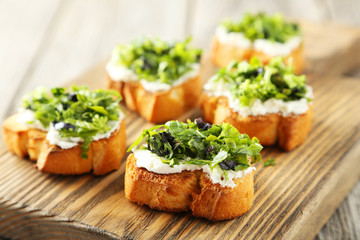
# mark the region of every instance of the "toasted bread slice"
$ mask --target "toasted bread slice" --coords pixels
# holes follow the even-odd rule
[[[125,195],[130,201],[135,202],[141,205],[147,205],[152,208],[165,211],[174,212],[179,212],[191,210],[194,216],[206,218],[213,221],[218,220],[231,219],[239,216],[250,210],[253,200],[254,189],[253,184],[253,171],[242,178],[234,179],[236,185],[234,188],[224,187],[219,184],[215,184],[208,178],[204,172],[200,170],[194,171],[184,171],[180,173],[170,174],[158,174],[136,166],[136,159],[132,153],[127,160],[125,176]]]
[[[89,156],[86,160],[81,158],[81,150],[79,145],[69,149],[62,149],[58,146],[54,145],[50,145],[46,138],[46,132],[36,129],[30,128],[19,121],[19,114],[15,114],[4,121],[3,130],[6,143],[10,151],[21,157],[29,156],[30,160],[37,161],[37,166],[40,171],[58,174],[80,174],[92,171],[96,175],[102,175],[119,168],[122,159],[125,153],[126,144],[125,125],[125,120],[121,121],[119,129],[112,133],[110,137],[98,140],[92,142],[89,152]]]
[[[246,48],[248,49],[241,48],[237,46],[226,44],[220,42],[217,37],[214,37],[212,44],[212,54],[211,56],[212,60],[217,66],[222,67],[226,66],[233,60],[242,61],[240,60],[245,60],[249,61],[252,57],[257,56],[265,65],[269,62],[272,57],[260,51],[257,51],[252,48]],[[297,74],[301,73],[304,67],[303,43],[301,43],[298,48],[294,49],[288,56],[285,56],[284,62],[292,65],[295,73]]]
[[[123,120],[119,129],[114,132],[109,138],[104,138],[97,141],[93,141],[89,150],[87,159],[81,159],[81,149],[79,145],[69,149],[62,149],[56,145],[50,145],[48,141],[44,141],[37,163],[37,168],[41,171],[50,173],[70,175],[86,173],[92,170],[94,175],[102,175],[111,171],[119,168],[122,159],[125,153],[125,144],[126,140],[125,133],[125,124]]]
[[[145,90],[140,82],[135,82],[113,81],[108,74],[107,79],[107,88],[116,90],[120,92],[124,99],[126,106],[130,109],[137,112],[148,121],[155,123],[161,123],[178,117],[188,110],[198,105],[202,90],[202,83],[199,73],[196,77],[188,79],[187,81],[177,86],[173,87],[168,91],[150,92]]]
[[[277,144],[286,151],[290,151],[304,142],[311,129],[312,121],[312,106],[310,103],[307,113],[296,115],[283,116],[279,114],[271,114],[256,116],[250,116],[244,117],[231,110],[228,104],[228,101],[226,97],[219,97],[209,96],[204,93],[201,100],[201,107],[205,121],[217,124],[224,122],[226,122],[236,127],[239,131],[247,134],[251,137],[257,137],[262,145],[269,146]]]
[[[32,132],[26,124],[23,124],[20,120],[20,114],[18,113],[13,115],[6,119],[2,127],[6,144],[9,150],[10,151],[21,157],[25,157],[29,155],[29,147],[31,154],[30,160],[36,160],[35,156],[39,155],[38,146],[38,141],[32,138],[38,138],[41,134],[41,130],[34,129]]]
[[[37,129],[32,129],[30,128],[28,132],[28,143],[27,147],[29,158],[30,160],[37,161],[37,160],[39,157],[41,149],[41,147],[46,138],[47,132]]]

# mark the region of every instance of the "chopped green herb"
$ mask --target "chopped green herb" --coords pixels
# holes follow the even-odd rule
[[[202,50],[198,49],[192,49],[188,46],[191,39],[190,37],[183,42],[179,42],[169,43],[156,38],[140,38],[126,45],[118,45],[113,53],[113,57],[119,65],[123,65],[137,74],[138,79],[145,79],[146,81],[163,83],[171,85],[175,81],[183,75],[193,69],[193,64],[200,61]]]
[[[286,65],[281,57],[273,58],[265,67],[257,57],[253,57],[249,62],[245,61],[239,62],[233,61],[227,66],[219,70],[209,81],[210,84],[216,84],[223,83],[235,98],[238,99],[242,106],[249,106],[254,100],[259,99],[263,102],[271,98],[280,99],[284,101],[289,101],[298,100],[305,97],[307,92],[306,85],[306,79],[305,75],[295,75],[293,71],[292,67]]]
[[[52,123],[57,131],[59,131],[61,137],[80,137],[83,141],[81,146],[82,152],[81,158],[86,159],[89,148],[94,136],[99,133],[104,133],[111,129],[108,121],[116,121],[119,119],[120,111],[119,101],[121,100],[121,96],[117,91],[111,90],[101,90],[89,91],[87,87],[82,87],[72,86],[68,89],[64,88],[54,88],[49,91],[45,87],[38,88],[26,95],[23,99],[23,108],[31,110],[35,113],[35,117],[46,129]]]
[[[276,14],[271,16],[264,13],[252,14],[246,12],[240,22],[234,22],[228,19],[223,21],[221,25],[230,32],[243,33],[245,37],[252,41],[259,39],[269,39],[267,40],[283,43],[292,38],[293,37],[301,35],[299,26],[295,23],[285,21],[282,14]]]
[[[223,123],[219,125],[204,123],[201,119],[197,119],[193,122],[189,121],[186,123],[175,121],[169,121],[164,125],[160,125],[143,131],[142,135],[131,145],[128,151],[135,149],[144,139],[149,150],[163,159],[163,162],[172,166],[180,164],[185,164],[208,165],[212,169],[219,165],[224,170],[242,170],[248,168],[252,164],[261,160],[261,153],[262,147],[256,138],[251,138],[245,134],[240,134],[236,128],[227,123]]]
[[[271,166],[275,166],[276,164],[276,159],[274,158],[269,158],[269,159],[263,162],[263,166],[266,167]]]

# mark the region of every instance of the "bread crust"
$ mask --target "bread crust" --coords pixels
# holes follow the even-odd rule
[[[6,144],[8,149],[12,152],[21,157],[29,156],[28,155],[28,150],[29,134],[28,136],[29,128],[24,124],[23,124],[19,121],[20,115],[21,114],[14,114],[6,119],[4,122],[2,127],[5,141]]]
[[[33,129],[29,128],[28,133],[28,140],[27,149],[29,157],[30,160],[35,161],[38,159],[40,154],[42,145],[46,138],[47,132],[37,129]]]
[[[289,151],[295,148],[304,142],[311,129],[313,112],[311,103],[309,106],[307,113],[296,115],[283,116],[279,114],[269,114],[257,116],[250,116],[244,117],[231,110],[228,104],[228,101],[226,97],[219,97],[209,96],[204,93],[201,99],[201,107],[205,121],[210,122],[215,124],[219,124],[223,122],[227,122],[237,128],[240,132],[248,134],[251,137],[257,137],[262,145],[269,146],[277,144],[286,151]]]
[[[170,174],[158,174],[136,166],[136,159],[132,153],[127,159],[125,177],[125,194],[126,198],[141,205],[147,205],[152,208],[164,211],[175,212],[181,212],[191,210],[194,216],[206,218],[213,221],[231,219],[239,216],[249,211],[253,202],[254,187],[253,186],[253,171],[242,178],[234,179],[236,185],[234,188],[224,187],[219,184],[215,184],[208,178],[204,172],[200,170],[194,171],[184,171],[180,173]]]
[[[92,171],[94,175],[102,175],[119,168],[122,159],[125,153],[126,144],[125,125],[124,119],[120,123],[120,128],[111,134],[110,138],[105,138],[92,142],[88,155],[88,159],[82,159],[80,145],[74,147],[69,149],[62,149],[58,146],[49,144],[48,140],[46,140],[46,132],[36,129],[30,128],[18,120],[21,114],[15,114],[6,119],[3,125],[4,138],[9,150],[17,155],[21,157],[29,156],[30,160],[37,161],[37,167],[40,171],[57,174],[80,174]]]
[[[124,99],[126,106],[130,109],[137,112],[149,122],[160,123],[173,119],[175,119],[190,109],[198,105],[202,90],[202,85],[200,73],[195,77],[191,78],[179,85],[174,87],[167,91],[149,92],[144,89],[141,83],[137,82],[114,81],[107,73],[107,88],[116,90],[120,92]]]
[[[228,64],[233,60],[241,61],[245,60],[249,61],[253,56],[257,56],[265,65],[271,60],[272,56],[270,56],[260,51],[257,51],[252,48],[241,48],[237,46],[226,44],[221,43],[215,35],[212,42],[212,52],[211,56],[212,60],[217,66],[222,67],[226,66]],[[284,60],[286,64],[292,64],[295,74],[299,74],[303,71],[304,65],[303,42],[295,49],[287,56],[286,55]]]

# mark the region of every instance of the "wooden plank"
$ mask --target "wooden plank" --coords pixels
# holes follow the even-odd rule
[[[321,188],[319,188],[320,193],[313,199],[314,211],[302,211],[303,216],[299,220],[300,222],[296,225],[298,229],[292,227],[285,237],[290,236],[294,239],[304,239],[305,233],[301,230],[306,229],[311,229],[306,233],[311,233],[308,238],[316,236],[312,233],[316,233],[320,230],[319,225],[324,225],[338,206],[339,199],[342,200],[352,188],[359,178],[360,174],[360,170],[358,167],[356,171],[352,170],[357,166],[360,155],[360,141],[358,140],[356,144],[341,158],[343,158],[339,164],[341,166],[336,166],[333,173],[327,176],[329,183]],[[323,204],[324,200],[331,199],[331,201],[327,204]],[[335,197],[337,200],[333,201]]]
[[[1,65],[0,81],[3,87],[0,90],[1,101],[0,102],[0,119],[3,119],[5,113],[9,105],[12,101],[13,96],[21,84],[26,82],[28,76],[35,66],[31,64],[37,57],[39,51],[50,30],[49,25],[56,17],[57,10],[60,4],[59,0],[49,1],[27,1],[20,0],[18,1],[2,1],[0,9],[0,28],[2,32],[0,39],[0,67]]]
[[[341,23],[350,25],[354,25],[360,26],[360,17],[358,13],[358,9],[360,9],[360,1],[353,1],[349,0],[345,1],[327,0],[326,2],[329,7],[329,12],[330,20]]]
[[[61,239],[105,239],[116,239],[115,235],[87,225],[77,223],[65,218],[55,217],[30,208],[23,207],[15,203],[0,199],[0,212],[1,216],[0,225],[0,236],[5,238],[18,239],[54,239],[52,238]]]
[[[326,44],[316,42],[317,38],[312,35],[316,33],[316,26],[331,28],[330,24],[310,26],[309,36],[311,40],[305,47],[305,54],[310,61],[323,60],[323,64],[307,71],[318,73],[309,78],[314,87],[316,96],[315,107],[314,128],[306,144],[290,153],[283,153],[274,148],[265,149],[263,158],[276,157],[279,162],[276,167],[263,169],[260,165],[256,177],[256,196],[253,208],[249,213],[235,220],[213,223],[192,217],[189,213],[177,214],[162,213],[130,203],[123,196],[124,162],[119,170],[102,177],[94,177],[90,175],[76,176],[56,176],[37,172],[32,169],[32,163],[15,157],[6,151],[4,143],[0,140],[0,161],[2,177],[0,181],[0,196],[4,199],[37,209],[50,215],[58,215],[82,224],[87,224],[128,238],[171,237],[201,238],[205,237],[228,238],[242,237],[249,238],[278,237],[296,237],[304,228],[308,230],[304,236],[313,237],[352,186],[354,179],[358,179],[359,173],[350,168],[358,157],[356,150],[359,137],[358,112],[354,112],[359,101],[359,83],[357,79],[338,77],[318,77],[324,74],[318,74],[340,59],[347,61],[349,51],[343,51],[358,45],[357,30],[337,28],[338,34],[346,36],[334,44],[337,46],[334,51],[329,51]],[[74,82],[88,85],[92,88],[104,87],[104,62],[102,62]],[[127,146],[140,134],[142,128],[152,126],[134,113],[129,113],[126,120],[128,137]],[[348,181],[348,188],[344,188],[334,196],[331,194],[337,186],[333,183],[339,180],[343,182]],[[213,66],[206,61],[204,80],[214,71]],[[181,119],[201,115],[196,108]],[[339,67],[337,72],[344,71],[349,66],[344,64]],[[331,143],[333,136],[338,137]],[[317,221],[312,222],[310,216]],[[349,120],[344,123],[341,119]],[[304,200],[299,203],[298,198]],[[77,7],[83,6],[80,2]]]
[[[264,168],[259,164],[255,179],[255,200],[252,210],[244,216],[233,220],[214,223],[193,217],[189,213],[177,214],[159,212],[131,203],[124,198],[123,184],[125,160],[119,170],[103,177],[93,177],[89,175],[77,176],[56,176],[37,172],[32,169],[32,164],[5,152],[0,158],[3,176],[0,193],[6,199],[10,199],[22,205],[29,205],[50,214],[54,214],[92,226],[129,238],[158,238],[162,237],[207,238],[262,238],[274,237],[293,238],[299,236],[309,238],[314,237],[323,224],[343,198],[360,175],[359,169],[353,167],[359,159],[360,126],[358,121],[360,114],[355,108],[360,100],[360,85],[358,79],[344,78],[323,78],[313,80],[313,86],[317,97],[315,103],[314,128],[305,144],[290,153],[285,153],[273,148],[267,148],[264,153],[265,158],[274,157],[279,161],[276,167]],[[131,140],[139,135],[144,121],[135,114],[130,114],[127,120],[127,132]],[[336,184],[339,180],[347,186],[341,188]],[[324,81],[330,83],[324,87]],[[0,149],[4,149],[2,141]]]
[[[317,240],[338,239],[360,239],[360,229],[358,224],[360,221],[360,215],[359,211],[360,201],[360,180],[358,182],[351,192],[335,212],[329,220],[324,226],[315,239]]]
[[[266,148],[263,153],[265,158],[274,157],[279,161],[276,167],[263,168],[260,164],[255,177],[255,202],[250,212],[234,220],[214,223],[201,219],[192,217],[190,213],[175,214],[156,211],[131,203],[124,197],[123,188],[125,160],[119,170],[102,177],[94,177],[88,174],[80,176],[56,176],[37,172],[32,169],[32,163],[16,157],[6,152],[3,141],[0,142],[0,162],[2,175],[0,193],[4,200],[11,200],[19,204],[37,209],[49,214],[64,217],[82,224],[86,224],[126,238],[213,238],[223,239],[228,238],[295,238],[300,236],[308,238],[313,238],[360,176],[358,168],[354,168],[359,158],[358,146],[360,137],[359,113],[357,109],[360,98],[360,85],[358,79],[342,77],[318,77],[314,75],[311,80],[316,96],[314,111],[314,127],[305,144],[289,153],[282,152],[275,148]],[[130,111],[126,118],[128,147],[144,128],[152,126]],[[93,88],[102,87],[104,75],[104,61],[75,81],[77,83],[87,83]],[[196,108],[181,119],[201,115]],[[205,78],[214,70],[209,66]],[[339,188],[338,182],[345,183],[347,187]]]
[[[13,101],[6,101],[1,109],[6,109],[6,116],[16,111],[19,101],[23,95],[38,86],[52,87],[61,85],[80,74],[109,55],[116,44],[120,42],[126,42],[143,35],[150,35],[158,36],[164,39],[183,39],[186,5],[186,1],[170,1],[164,2],[160,0],[152,1],[137,0],[129,2],[125,1],[110,0],[105,2],[94,0],[85,1],[76,0],[74,1],[62,1],[51,22],[44,19],[36,12],[30,12],[44,22],[48,28],[44,37],[40,39],[37,51],[29,64],[28,71],[22,77],[21,87],[16,92],[10,91],[9,98],[13,97]],[[20,46],[27,47],[27,43],[9,46],[9,52]],[[9,18],[14,11],[24,13],[23,9],[10,9]],[[17,73],[16,69],[19,65],[14,65],[9,74]],[[176,18],[171,17],[174,12],[178,13]],[[16,80],[14,86],[20,85]],[[44,12],[45,7],[38,10]],[[171,21],[163,21],[163,19],[171,19]],[[10,52],[3,56],[11,56]],[[20,28],[19,33],[25,30]],[[4,58],[4,63],[9,59]],[[22,39],[28,39],[27,35]],[[30,4],[35,7],[36,3]],[[0,112],[0,119],[3,117]],[[4,88],[2,91],[7,92]]]
[[[343,26],[336,24],[327,22],[317,23],[302,21],[301,24],[304,30],[305,42],[305,51],[306,61],[305,72],[308,74],[318,74],[334,75],[346,73],[359,67],[360,65],[360,29],[347,26]]]
[[[59,23],[54,25],[53,16],[58,7],[58,1],[31,1],[31,4],[26,1],[12,1],[0,0],[0,25],[3,33],[0,39],[0,51],[1,81],[6,88],[0,89],[2,100],[0,104],[0,118],[8,105],[15,90],[21,81],[31,81],[31,84],[26,84],[24,92],[28,91],[46,78],[45,84],[49,79],[58,78],[57,82],[48,83],[58,85],[82,71],[93,63],[107,56],[113,45],[118,41],[125,41],[134,35],[145,32],[157,32],[161,37],[174,36],[181,37],[182,21],[181,16],[185,16],[183,4],[177,4],[178,1],[172,1],[163,8],[159,0],[148,4],[144,1],[137,1],[129,3],[109,0],[101,4],[91,1],[86,4],[80,2],[63,1],[62,4],[72,6],[60,14]],[[330,19],[354,23],[356,19],[356,1],[343,2],[325,1],[316,2],[308,0],[290,4],[286,1],[278,0],[268,3],[238,2],[232,1],[214,1],[210,4],[206,1],[187,1],[192,7],[187,6],[189,11],[197,7],[193,14],[192,20],[188,21],[185,27],[185,35],[192,32],[187,29],[195,25],[206,28],[214,22],[212,27],[216,26],[217,16],[237,16],[243,9],[252,10],[266,10],[272,12],[280,10],[290,16],[315,20]],[[41,63],[47,61],[50,57],[43,57],[47,51],[50,51],[51,58],[55,59],[54,63],[71,65],[59,70],[54,65]],[[203,31],[193,31],[193,35],[200,36],[206,40],[204,46],[208,47],[208,40],[210,35],[206,36]],[[68,56],[79,48],[83,55],[75,61]],[[48,38],[48,28],[54,28],[55,36],[62,38],[58,41]],[[80,33],[88,37],[80,44],[73,44],[73,38],[79,38]],[[347,236],[341,213],[334,217],[341,218],[341,224],[337,223],[345,232],[343,236]],[[41,184],[41,177],[27,173],[29,177]],[[167,22],[167,28],[161,28],[164,17],[172,20]],[[36,77],[29,79],[26,73],[36,71]],[[93,33],[89,26],[103,30]],[[63,25],[63,21],[67,24],[62,31],[56,28]],[[347,52],[357,53],[360,49],[353,48]],[[135,7],[143,3],[142,13]],[[128,19],[127,15],[131,14],[136,10],[137,14]],[[342,236],[337,232],[330,232],[329,235]],[[337,66],[342,61],[335,61],[332,66]],[[60,48],[52,47],[54,41]],[[66,31],[66,28],[76,29],[78,25],[77,30]],[[87,50],[89,54],[84,54],[81,49]],[[57,57],[65,55],[63,51],[68,51],[65,57]],[[322,43],[328,43],[327,39],[323,39]],[[36,68],[46,68],[39,72]],[[154,11],[158,18],[153,19]],[[198,25],[200,21],[204,22],[202,26]],[[207,33],[212,34],[213,27]],[[16,101],[11,111],[15,110]],[[142,19],[147,19],[144,25]],[[34,59],[39,60],[30,64]],[[339,37],[335,33],[333,38]],[[331,13],[327,12],[330,6]],[[43,46],[47,46],[45,52]],[[349,53],[343,53],[344,57]],[[201,15],[196,11],[200,11]]]

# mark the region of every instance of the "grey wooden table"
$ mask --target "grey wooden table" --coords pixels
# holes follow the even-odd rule
[[[272,13],[280,11],[293,18],[306,19],[314,21],[332,20],[339,23],[360,26],[360,1],[356,0],[337,1],[333,0],[307,0],[290,2],[285,0],[267,1],[256,1],[214,0],[210,1],[202,0],[193,1],[189,0],[173,0],[169,1],[153,0],[149,1],[143,0],[124,1],[110,0],[103,1],[93,0],[84,1],[78,0],[34,0],[30,1],[22,0],[0,0],[0,97],[0,121],[16,110],[22,95],[40,85],[50,87],[63,84],[110,55],[112,48],[119,42],[126,42],[140,35],[155,35],[165,39],[182,39],[186,36],[193,35],[194,44],[205,49],[209,47],[209,41],[217,24],[225,17],[235,18],[245,11],[266,11]],[[360,239],[360,181],[346,198],[316,237],[316,239]]]

